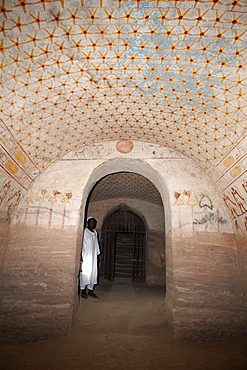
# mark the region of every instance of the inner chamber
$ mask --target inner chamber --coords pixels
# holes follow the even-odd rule
[[[144,223],[140,217],[132,211],[126,210],[117,210],[105,219],[102,229],[101,244],[101,250],[102,254],[101,259],[100,276],[110,281],[137,281],[141,282],[145,281],[145,253],[146,229]]]

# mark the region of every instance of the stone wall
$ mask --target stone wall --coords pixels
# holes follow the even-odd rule
[[[81,178],[80,170],[81,164],[67,163],[67,166],[59,164],[52,166],[44,173],[40,175],[22,199],[15,212],[10,225],[8,222],[8,234],[2,235],[3,245],[1,253],[2,268],[0,274],[0,294],[1,298],[0,315],[0,326],[1,338],[5,341],[21,341],[42,339],[69,332],[72,326],[74,315],[78,302],[78,278],[80,255],[82,242],[83,226],[82,221],[87,194],[83,198],[83,187],[86,183],[87,166],[84,166],[84,177]]]
[[[201,233],[189,238],[174,237],[173,242],[173,299],[172,317],[175,339],[203,340],[228,339],[234,336],[239,336],[247,330],[247,319],[246,302],[243,301],[243,294],[246,289],[244,285],[240,281],[241,270],[238,260],[238,253],[233,236],[230,234],[223,234],[213,233],[210,235]]]
[[[9,241],[1,272],[1,287],[2,297],[0,327],[1,337],[8,341],[15,340],[19,341],[41,339],[70,331],[73,319],[73,314],[77,305],[77,275],[75,269],[78,259],[78,252],[75,247],[77,231],[72,228],[63,231],[49,230],[38,228],[15,227],[10,230]]]
[[[246,328],[246,237],[243,233],[236,238],[232,228],[232,220],[229,211],[208,177],[189,159],[158,147],[157,151],[148,152],[148,146],[144,146],[142,152],[137,143],[130,157],[115,153],[113,149],[109,158],[101,153],[89,151],[91,159],[87,159],[85,151],[73,157],[73,153],[50,166],[45,172],[38,176],[18,206],[11,223],[11,227],[1,250],[1,258],[3,265],[1,273],[1,305],[0,309],[1,325],[5,338],[23,340],[44,338],[70,330],[73,320],[73,313],[76,308],[78,264],[82,238],[84,213],[87,197],[93,187],[104,175],[120,171],[131,171],[146,177],[156,186],[163,200],[165,222],[166,266],[166,279],[167,285],[166,306],[170,325],[176,338],[189,340],[229,337],[243,332]]]

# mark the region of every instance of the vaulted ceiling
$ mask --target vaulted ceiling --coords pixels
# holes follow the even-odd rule
[[[6,159],[9,154],[23,165],[28,157],[29,176],[42,171],[52,162],[68,152],[89,144],[106,140],[133,139],[164,145],[177,150],[195,160],[206,170],[215,166],[243,136],[246,130],[247,42],[247,0],[175,0],[171,1],[81,0],[0,0],[1,53],[1,76],[0,107],[2,146],[1,158]],[[14,173],[15,169],[8,160],[7,170]]]
[[[162,206],[163,205],[161,197],[159,192],[153,183],[143,176],[139,175],[135,173],[127,172],[120,172],[111,174],[101,179],[95,186],[92,191],[90,198],[90,202],[104,200],[108,199],[127,198],[139,199]]]

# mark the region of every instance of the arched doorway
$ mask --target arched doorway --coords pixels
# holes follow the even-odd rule
[[[146,230],[145,225],[141,218],[138,215],[131,211],[126,209],[120,209],[115,211],[105,218],[102,227],[101,246],[102,250],[101,265],[101,276],[110,281],[136,281],[140,282],[145,281],[145,257],[146,235]]]

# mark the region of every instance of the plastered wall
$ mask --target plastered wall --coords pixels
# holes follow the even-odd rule
[[[1,331],[7,339],[31,339],[44,338],[70,330],[77,305],[77,277],[85,204],[89,193],[97,181],[107,174],[122,171],[134,172],[147,177],[157,187],[163,200],[165,224],[166,260],[166,305],[170,326],[176,339],[221,338],[239,334],[246,330],[246,272],[241,261],[246,254],[246,250],[242,247],[240,255],[234,232],[230,213],[211,181],[192,161],[169,149],[136,143],[132,152],[128,154],[117,152],[114,143],[109,142],[105,145],[70,154],[53,164],[43,173],[39,175],[20,203],[14,215],[2,256],[1,285]]]

